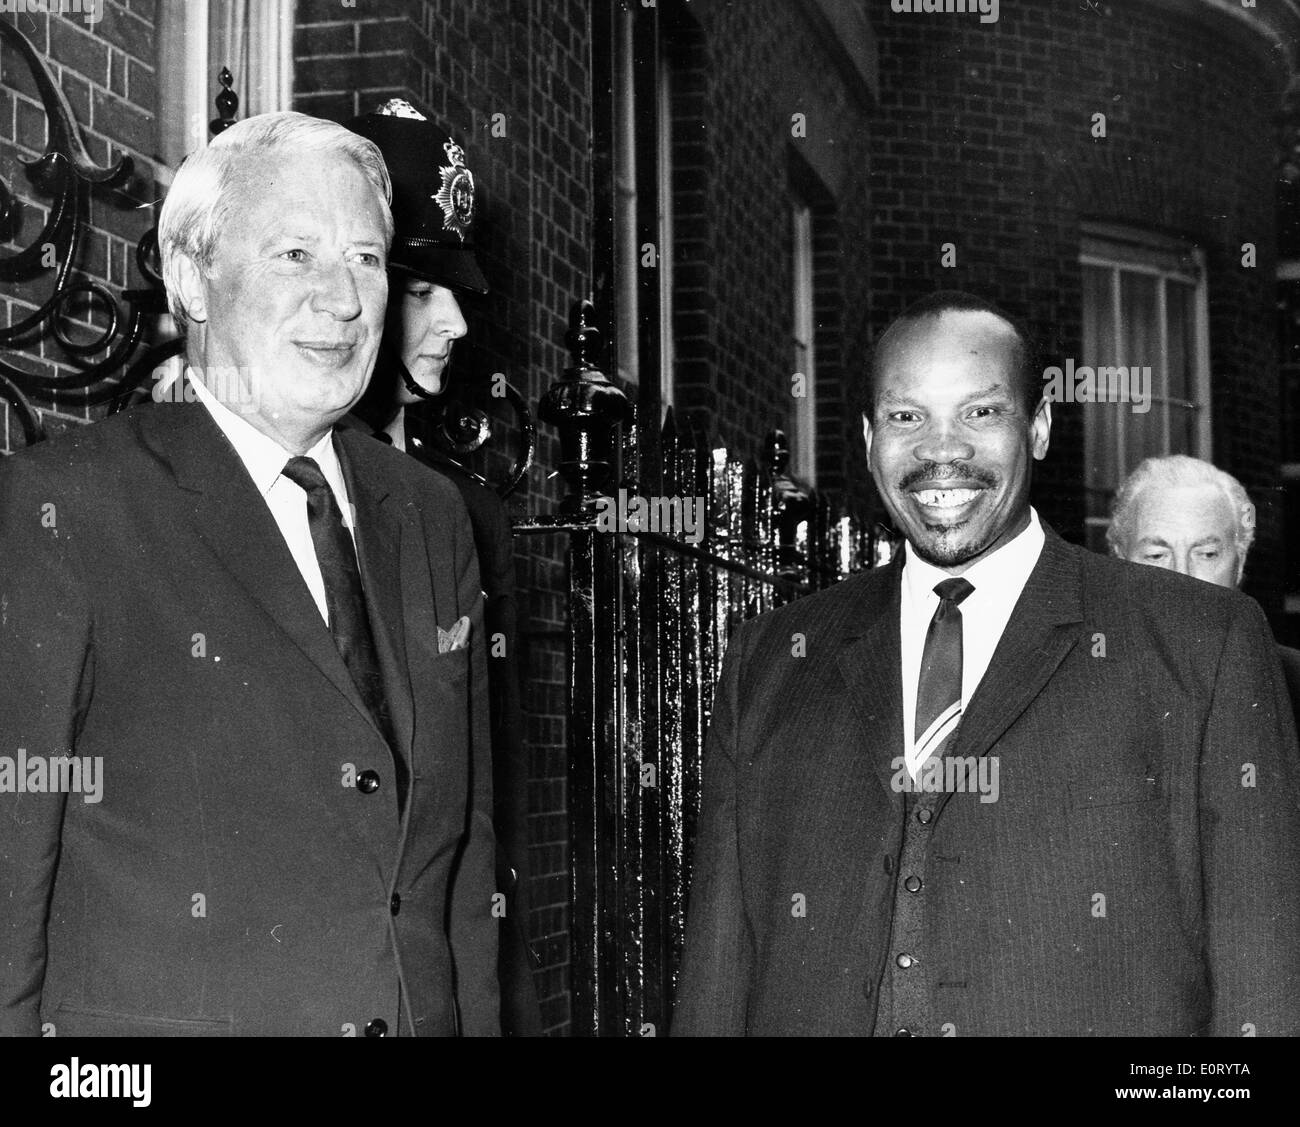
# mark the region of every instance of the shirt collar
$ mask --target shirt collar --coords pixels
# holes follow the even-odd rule
[[[194,388],[195,396],[207,409],[216,423],[232,444],[259,491],[265,496],[278,480],[288,460],[294,455],[219,400],[187,366],[186,377]],[[327,479],[334,482],[342,476],[333,442],[331,429],[305,454],[318,464]]]
[[[1040,556],[1046,538],[1035,510],[1031,507],[1029,525],[1013,539],[962,573],[982,599],[1018,598]],[[919,558],[909,541],[905,547],[905,562],[903,570],[903,589],[905,597],[916,607],[924,606],[927,599],[938,601],[932,590],[941,581],[952,577],[949,573]]]

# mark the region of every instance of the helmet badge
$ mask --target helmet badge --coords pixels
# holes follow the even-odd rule
[[[444,212],[444,229],[456,233],[460,240],[464,242],[474,218],[474,177],[465,165],[463,149],[453,141],[447,141],[443,146],[449,164],[440,167],[442,183],[440,190],[433,196]]]

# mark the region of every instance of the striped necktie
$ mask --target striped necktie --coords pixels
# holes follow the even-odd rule
[[[942,581],[933,588],[940,601],[928,628],[924,646],[918,688],[914,731],[915,735],[912,763],[913,770],[918,771],[931,757],[942,754],[943,745],[956,728],[961,716],[962,673],[963,667],[962,618],[959,605],[975,588],[966,579],[958,577]]]

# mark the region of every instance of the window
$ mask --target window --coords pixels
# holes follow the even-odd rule
[[[816,484],[816,402],[815,391],[816,363],[814,345],[815,326],[814,307],[813,217],[811,208],[796,199],[792,208],[793,373],[802,377],[801,386],[802,394],[792,396],[788,429],[791,451],[791,473],[808,487]],[[792,387],[801,388],[797,382]]]
[[[228,67],[234,79],[232,89],[239,99],[237,119],[291,108],[294,0],[162,0],[159,6],[158,58],[159,100],[158,127],[158,158],[172,172],[187,154],[205,146],[209,138],[209,122],[218,116],[215,101],[221,88],[217,79],[222,67]]]
[[[1092,402],[1085,413],[1085,470],[1088,546],[1102,552],[1112,499],[1120,482],[1144,457],[1178,453],[1209,459],[1211,450],[1206,290],[1203,252],[1175,240],[1099,225],[1085,231],[1081,259],[1083,275],[1083,343],[1079,366],[1136,368],[1149,378],[1149,409],[1130,402]]]

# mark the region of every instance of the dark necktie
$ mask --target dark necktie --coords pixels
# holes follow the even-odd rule
[[[962,619],[959,604],[975,590],[967,580],[959,577],[942,581],[933,588],[940,601],[928,628],[924,646],[918,687],[915,723],[915,762],[917,769],[935,755],[941,755],[944,743],[956,728],[961,715],[962,672],[963,662]]]
[[[334,494],[317,463],[310,457],[294,457],[286,465],[282,473],[306,492],[310,533],[324,582],[330,633],[362,698],[389,745],[394,758],[399,809],[404,808],[407,782],[405,763],[395,749],[381,673],[367,611],[353,541],[345,525]]]

